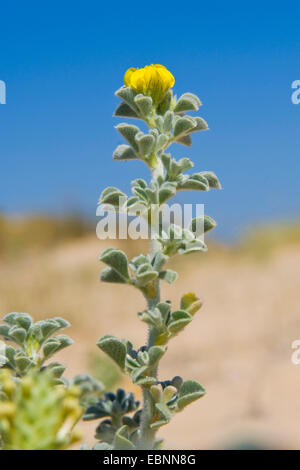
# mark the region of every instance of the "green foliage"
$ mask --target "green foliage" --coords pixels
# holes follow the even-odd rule
[[[170,257],[176,255],[207,251],[202,235],[216,226],[216,221],[205,215],[191,220],[189,228],[184,228],[172,223],[166,227],[159,224],[153,237],[151,255],[137,255],[130,261],[122,251],[111,248],[104,251],[99,259],[108,266],[101,272],[101,279],[106,282],[125,283],[138,288],[147,299],[147,307],[138,317],[149,326],[148,344],[135,351],[128,341],[109,335],[102,337],[97,344],[124,372],[130,375],[134,384],[140,385],[143,391],[144,401],[140,416],[140,425],[135,432],[131,433],[128,422],[119,422],[117,427],[111,422],[104,421],[100,425],[98,436],[103,442],[96,446],[97,449],[108,449],[157,448],[162,445],[155,440],[155,430],[170,421],[173,415],[204,395],[205,391],[201,385],[192,380],[184,381],[176,376],[172,381],[157,382],[157,369],[159,361],[166,352],[168,341],[182,331],[192,320],[194,315],[203,304],[194,293],[187,293],[182,297],[179,309],[172,310],[169,302],[160,301],[160,281],[175,282],[178,277],[177,273],[165,267]],[[127,160],[136,159],[144,162],[151,171],[152,177],[149,183],[142,179],[137,179],[132,182],[132,196],[127,196],[118,189],[110,187],[103,191],[100,200],[101,204],[111,203],[117,210],[142,217],[152,227],[152,222],[159,219],[163,205],[179,191],[186,190],[208,191],[221,188],[219,180],[213,172],[207,171],[185,174],[195,164],[188,158],[174,159],[165,150],[173,143],[191,146],[191,133],[208,129],[207,123],[203,118],[188,115],[187,111],[197,111],[201,103],[198,97],[191,93],[185,93],[178,99],[168,89],[159,103],[152,102],[151,96],[146,96],[127,86],[123,86],[115,93],[122,101],[115,113],[116,116],[137,118],[145,121],[149,128],[148,134],[141,131],[138,126],[124,123],[115,126],[127,143],[118,146],[113,155],[115,160]],[[154,205],[157,212],[152,213]]]
[[[52,375],[48,372],[31,371],[27,376],[16,382],[8,370],[2,370],[0,374],[0,386],[3,394],[0,400],[0,432],[5,450],[65,450],[81,438],[81,433],[72,430],[83,413],[79,401],[81,393],[80,388],[74,386],[67,388],[55,385]]]
[[[26,313],[11,312],[3,317],[4,324],[0,324],[0,337],[7,341],[15,345],[8,344],[2,352],[2,367],[12,369],[17,376],[23,376],[27,374],[29,370],[34,369],[42,370],[44,367],[51,369],[58,383],[61,383],[61,377],[65,369],[62,363],[56,362],[44,366],[45,361],[50,359],[55,353],[72,344],[73,342],[67,335],[60,334],[53,337],[54,334],[69,326],[68,322],[60,317],[34,322],[31,316]]]
[[[136,125],[121,122],[115,127],[126,142],[115,149],[113,156],[115,161],[138,160],[145,163],[152,173],[150,182],[138,178],[133,181],[130,196],[112,185],[104,189],[99,200],[102,208],[138,216],[146,222],[151,236],[151,254],[140,254],[130,259],[121,249],[107,248],[98,258],[105,266],[101,273],[101,281],[125,284],[138,288],[148,302],[145,310],[139,313],[139,319],[147,324],[149,332],[147,344],[135,350],[129,341],[107,334],[98,340],[97,346],[121,371],[130,376],[133,384],[141,387],[143,398],[142,406],[131,394],[121,389],[103,394],[104,386],[89,375],[82,374],[69,381],[63,378],[65,366],[58,362],[47,362],[54,354],[73,343],[69,336],[56,333],[70,325],[60,317],[34,322],[30,315],[23,313],[10,313],[3,318],[4,324],[0,324],[0,336],[7,342],[0,349],[0,429],[2,441],[7,449],[66,449],[77,439],[72,429],[85,409],[84,420],[101,420],[97,425],[95,450],[160,449],[162,440],[156,438],[157,429],[169,422],[174,415],[205,395],[205,390],[198,382],[175,377],[171,380],[159,381],[157,374],[159,362],[166,353],[168,342],[187,327],[203,303],[193,292],[182,296],[179,308],[172,310],[170,302],[161,300],[161,280],[171,284],[177,280],[178,274],[166,266],[171,256],[207,251],[202,235],[216,226],[216,222],[206,215],[192,219],[187,229],[170,222],[166,228],[161,219],[163,206],[181,190],[207,191],[222,188],[215,173],[208,171],[186,173],[195,165],[188,157],[174,159],[166,150],[174,143],[190,147],[192,133],[209,129],[206,121],[201,117],[188,115],[188,111],[197,111],[202,102],[193,93],[184,93],[178,100],[170,88],[174,83],[174,78],[163,66],[150,66],[152,78],[149,82],[149,68],[144,69],[142,82],[135,86],[134,82],[125,81],[135,87],[123,86],[115,93],[121,100],[114,116],[140,119],[149,127],[146,133]],[[127,74],[127,79],[133,73],[131,68]]]

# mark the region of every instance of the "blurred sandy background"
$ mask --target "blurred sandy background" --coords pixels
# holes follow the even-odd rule
[[[255,230],[234,246],[219,245],[211,240],[208,253],[175,258],[171,267],[179,270],[180,278],[173,286],[163,285],[162,298],[172,300],[173,306],[177,306],[181,295],[189,290],[204,298],[205,304],[185,331],[170,343],[168,353],[161,363],[159,377],[164,380],[178,375],[200,381],[207,389],[207,396],[174,418],[170,425],[161,429],[160,435],[165,438],[165,448],[205,449],[251,447],[300,449],[299,425],[300,409],[300,367],[291,363],[291,342],[300,338],[299,300],[300,296],[300,224],[291,224],[285,228],[279,224],[272,227]],[[107,364],[95,344],[98,338],[107,333],[128,338],[137,347],[145,342],[145,325],[137,320],[137,310],[144,310],[144,301],[140,293],[127,286],[113,286],[99,282],[100,264],[97,260],[98,254],[109,245],[122,247],[131,256],[147,250],[146,245],[140,242],[98,241],[94,230],[75,216],[58,220],[46,218],[9,219],[2,217],[0,223],[0,316],[12,311],[30,312],[36,319],[60,315],[73,324],[67,333],[76,340],[75,344],[60,355],[60,359],[68,364],[67,377],[88,370],[98,375],[106,367],[105,375],[114,369],[112,364]],[[92,444],[95,423],[91,422],[83,425]],[[117,383],[117,371],[112,386],[120,385],[133,390],[126,378]]]

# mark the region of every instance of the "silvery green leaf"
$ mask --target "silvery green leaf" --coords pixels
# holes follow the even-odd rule
[[[122,86],[122,87],[115,92],[115,95],[122,99],[122,100],[130,106],[130,108],[138,114],[138,108],[134,100],[136,93],[131,87]]]
[[[208,181],[203,177],[199,177],[201,176],[195,177],[193,174],[192,176],[183,178],[178,184],[177,189],[178,190],[193,190],[208,191],[209,189]]]
[[[192,118],[196,121],[196,125],[191,131],[191,132],[195,132],[199,131],[206,130],[208,129],[208,125],[206,121],[202,118],[198,117],[194,117],[196,118]]]
[[[161,159],[164,166],[167,172],[169,171],[170,164],[171,160],[171,154],[167,154],[163,153],[161,156]]]
[[[140,132],[140,130],[137,126],[124,123],[122,123],[115,126],[118,131],[137,152],[138,148],[135,139],[136,134]]]
[[[10,338],[11,338],[17,343],[22,346],[23,345],[27,335],[26,330],[22,328],[16,326],[12,326],[14,327],[10,328],[9,333]]]
[[[157,193],[156,191],[149,188],[146,188],[145,191],[147,195],[148,198],[152,204],[157,204],[158,202]]]
[[[162,115],[164,115],[165,114],[167,110],[169,110],[172,105],[172,90],[168,90],[165,94],[156,111]]]
[[[137,282],[139,286],[143,287],[157,278],[158,274],[157,272],[153,271],[149,271],[143,273],[138,276],[137,277]]]
[[[144,366],[142,366],[133,371],[131,376],[132,378],[133,383],[135,383],[142,377],[143,377],[148,368],[148,366],[146,365]]]
[[[70,323],[66,320],[60,317],[54,317],[53,320],[57,323],[59,324],[60,328],[60,329],[64,329],[68,327],[70,327]]]
[[[161,187],[159,191],[159,203],[162,204],[164,203],[170,198],[174,195],[175,195],[177,186],[175,183],[167,182],[161,186]]]
[[[184,172],[188,170],[194,166],[193,162],[188,158],[183,158],[178,161],[178,165],[180,166],[181,172]]]
[[[193,130],[192,129],[196,128],[197,124],[195,118],[191,118],[190,116],[185,116],[180,118],[176,121],[176,123],[174,129],[174,138],[178,139],[177,138],[189,133]]]
[[[180,331],[184,329],[186,325],[191,321],[187,319],[182,319],[180,320],[174,321],[169,324],[171,325],[168,325],[168,329],[172,336],[173,336],[177,335]]]
[[[178,273],[172,270],[168,269],[168,270],[161,271],[159,274],[159,278],[164,280],[170,284],[171,284],[177,280],[178,278]]]
[[[156,378],[148,376],[149,377],[142,377],[135,381],[135,385],[144,386],[150,386],[156,383]]]
[[[154,270],[159,271],[161,270],[168,260],[168,256],[163,254],[161,251],[158,251],[155,255],[151,262],[151,263],[153,266]]]
[[[113,154],[113,159],[116,160],[129,160],[138,159],[138,157],[135,152],[133,148],[127,145],[123,144],[121,145],[119,145],[115,150]]]
[[[35,366],[35,363],[28,358],[28,357],[21,353],[17,353],[15,356],[15,363],[20,372],[23,374],[28,371],[29,368]]]
[[[145,180],[141,178],[140,178],[133,180],[131,183],[132,186],[138,186],[144,189],[148,188],[147,187],[147,184]]]
[[[192,142],[192,140],[190,136],[191,135],[185,135],[181,137],[176,139],[176,142],[183,145],[188,146],[188,147],[191,146]]]
[[[161,302],[157,304],[157,310],[158,308],[160,312],[165,323],[167,323],[169,316],[171,308],[171,306],[169,302]]]
[[[209,183],[209,187],[212,188],[217,189],[221,189],[221,185],[219,180],[217,176],[213,172],[203,171],[205,172],[200,172],[199,174],[207,179]]]
[[[187,380],[189,381],[184,381],[180,390],[179,397],[177,401],[177,407],[178,411],[180,411],[189,404],[198,399],[203,397],[206,393],[204,388],[197,382],[192,380]]]
[[[174,109],[174,112],[179,113],[191,110],[198,110],[200,105],[201,105],[201,102],[197,96],[191,93],[184,93],[178,100]]]
[[[52,319],[47,320],[43,321],[42,321],[40,325],[41,325],[41,331],[44,339],[48,338],[51,335],[55,332],[61,329],[59,323]]]
[[[55,338],[55,340],[59,342],[59,350],[60,350],[73,344],[74,342],[71,338],[66,335],[60,334],[62,335],[57,335]]]
[[[170,421],[172,417],[172,413],[169,409],[167,405],[162,403],[156,403],[155,406],[156,408],[159,412],[161,416],[161,419],[151,424],[151,428],[156,428],[162,426],[166,424]]]
[[[152,346],[149,350],[149,365],[152,366],[156,365],[158,361],[159,361],[166,351],[168,349],[164,346]]]
[[[162,116],[158,115],[155,120],[156,126],[158,130],[159,128],[159,131],[162,131],[163,129],[164,121]]]
[[[51,357],[55,352],[59,350],[60,346],[60,342],[52,337],[45,342],[43,349],[44,357],[47,358]]]
[[[125,342],[111,335],[106,335],[101,338],[97,341],[97,346],[117,363],[122,370],[124,370],[125,364],[125,360],[127,351],[127,347]]]
[[[114,116],[119,117],[124,117],[131,118],[140,119],[140,117],[127,103],[123,102],[117,107],[117,108],[114,113]]]
[[[121,202],[121,200],[127,198],[127,197],[122,191],[115,187],[108,187],[103,190],[103,191],[100,196],[99,203],[102,204],[110,204],[114,206],[118,206]]]
[[[170,111],[170,110],[165,113],[164,118],[163,128],[164,132],[170,132],[173,128],[174,119],[174,115],[173,111]]]
[[[156,146],[156,150],[158,151],[162,149],[167,143],[169,139],[167,135],[165,134],[160,134],[157,140]]]
[[[137,357],[139,364],[148,366],[149,364],[149,355],[147,351],[139,351]]]
[[[151,113],[153,104],[152,102],[152,98],[147,96],[145,96],[142,94],[137,94],[139,95],[135,96],[134,101],[142,115],[146,117]]]
[[[56,362],[54,362],[47,365],[47,370],[51,370],[52,373],[55,378],[60,378],[63,374],[66,369],[66,368],[62,363]]]
[[[7,314],[3,317],[3,319],[2,320],[7,323],[11,325],[14,325],[14,320],[17,314],[18,316],[18,313],[16,312],[12,312]]]
[[[118,429],[118,430],[115,435],[113,443],[113,449],[116,450],[135,450],[136,448],[134,444],[129,440],[128,435],[128,427],[125,425]]]
[[[29,314],[25,313],[16,313],[14,319],[14,324],[20,326],[18,327],[24,328],[27,332],[31,325],[32,325],[33,321],[32,317]]]
[[[5,324],[1,325],[0,326],[0,336],[5,337],[3,338],[7,338],[10,335],[8,334],[10,327],[7,325],[3,325]]]
[[[192,219],[189,227],[191,231],[195,234],[196,237],[198,237],[212,229],[216,227],[216,222],[210,217],[206,215],[202,216],[196,217]]]
[[[126,279],[129,279],[128,262],[127,255],[126,257],[125,253],[120,250],[113,248],[108,248],[101,254],[99,260],[103,262],[109,266],[114,269],[122,276]]]
[[[178,251],[179,254],[188,254],[197,251],[207,251],[207,246],[201,241],[197,239],[196,240],[186,243],[184,248],[180,248]]]
[[[143,155],[147,155],[151,153],[154,147],[155,141],[153,135],[149,134],[144,134],[140,135],[137,135],[135,140],[138,146],[139,152]]]
[[[126,283],[126,281],[123,276],[121,276],[118,272],[111,268],[107,266],[101,272],[100,280],[103,282],[118,283]]]
[[[144,312],[139,313],[139,316],[140,320],[148,324],[153,326],[158,330],[160,330],[163,326],[163,321],[161,313],[158,308],[154,308],[154,309],[144,311]]]
[[[9,361],[12,366],[16,365],[15,364],[15,360],[14,359],[16,352],[15,348],[9,345],[8,344],[5,348],[5,354]]]
[[[130,262],[130,267],[135,271],[140,266],[146,264],[150,264],[148,256],[141,254],[133,258]]]

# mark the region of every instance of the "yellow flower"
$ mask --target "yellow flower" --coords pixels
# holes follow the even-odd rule
[[[124,81],[125,85],[132,88],[137,92],[152,97],[154,102],[157,104],[161,101],[167,91],[174,86],[175,80],[172,74],[162,65],[158,64],[152,65],[141,68],[130,68],[125,72]]]

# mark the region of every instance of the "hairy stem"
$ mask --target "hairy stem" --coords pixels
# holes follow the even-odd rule
[[[140,442],[140,449],[153,449],[154,441],[156,430],[150,428],[151,423],[154,412],[153,406],[153,402],[150,390],[146,387],[142,387],[143,395],[143,409],[141,417]],[[148,308],[154,308],[160,300],[160,281],[158,280],[154,282],[155,298],[147,298]],[[148,339],[147,344],[149,348],[155,344],[156,336],[156,332],[154,328],[150,326],[148,333]],[[159,244],[152,233],[151,242],[151,254],[153,257],[160,248]],[[149,376],[157,378],[157,365],[149,372]]]

